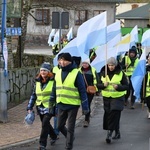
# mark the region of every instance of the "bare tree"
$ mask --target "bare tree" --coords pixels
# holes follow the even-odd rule
[[[16,54],[14,56],[14,67],[16,68],[21,67],[21,60],[24,50],[26,37],[27,27],[27,23],[28,15],[32,15],[30,14],[30,10],[37,8],[54,7],[63,8],[65,10],[78,10],[83,9],[83,5],[74,5],[78,3],[77,2],[73,0],[74,1],[66,0],[22,0],[22,15],[20,20],[20,24],[22,29],[22,34],[18,41],[18,44]],[[33,15],[32,17],[34,17]],[[36,19],[35,17],[34,19]]]

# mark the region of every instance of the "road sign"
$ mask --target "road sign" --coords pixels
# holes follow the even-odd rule
[[[7,17],[10,18],[21,18],[21,11],[22,7],[21,9],[22,4],[22,0],[7,0]]]
[[[52,28],[55,29],[68,29],[69,27],[69,12],[52,12]]]
[[[6,36],[21,36],[21,27],[17,27],[19,28],[6,28]]]

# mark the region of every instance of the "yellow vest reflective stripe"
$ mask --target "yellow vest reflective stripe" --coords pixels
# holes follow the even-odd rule
[[[150,96],[150,72],[148,72],[148,76],[146,86],[146,97]]]
[[[96,70],[94,67],[90,67],[92,68],[93,79],[94,81],[94,85],[97,85],[97,79],[95,74]]]
[[[61,103],[73,105],[80,105],[81,103],[81,102],[78,90],[74,85],[76,78],[76,77],[78,73],[78,69],[73,69],[67,76],[63,83],[62,82],[61,75],[62,69],[59,69],[59,70],[56,75],[55,77],[56,83],[56,102],[58,103],[62,102]]]
[[[115,98],[120,97],[124,95],[125,95],[126,91],[117,91],[113,88],[113,84],[120,84],[123,76],[123,74],[121,71],[120,74],[116,74],[112,77],[111,81],[108,76],[108,75],[105,77],[103,77],[102,75],[101,80],[104,84],[106,81],[110,83],[109,84],[103,91],[102,89],[102,96],[106,97],[110,97]]]
[[[138,63],[138,58],[136,58],[134,65],[135,66],[128,66],[130,67],[125,70],[125,74],[128,76],[131,76],[132,75],[134,70]],[[125,56],[125,64],[126,64],[130,65],[131,63],[131,61],[129,57],[127,56]]]
[[[97,86],[97,79],[95,74],[96,70],[94,67],[90,67],[92,68],[92,72],[93,76],[94,84],[96,88],[96,91],[98,91],[96,84]]]
[[[41,105],[41,102],[45,108],[49,108],[49,102],[51,91],[52,91],[53,81],[49,81],[46,86],[45,89],[41,90],[41,83],[40,82],[36,82],[36,93],[37,97],[36,104],[37,106]]]
[[[57,66],[53,67],[53,68],[52,72],[56,74],[56,73],[59,69],[58,66]]]

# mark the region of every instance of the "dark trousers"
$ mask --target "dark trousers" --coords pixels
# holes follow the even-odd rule
[[[92,94],[87,94],[88,98],[88,103],[89,109],[89,113],[85,115],[85,121],[88,121],[89,123],[90,119],[91,107],[91,103],[93,99],[94,95]]]
[[[150,113],[150,96],[149,96],[144,99],[146,100],[144,100],[149,110]]]
[[[66,138],[66,148],[68,148],[72,149],[73,147],[74,135],[75,125],[77,113],[79,108],[77,107],[75,107],[75,108],[67,110],[63,110],[58,108],[58,129]],[[66,120],[67,122],[67,127],[65,126],[66,124]]]
[[[49,136],[50,134],[51,139],[56,139],[57,137],[57,135],[56,135],[52,126],[50,123],[50,118],[51,120],[52,116],[51,114],[45,114],[41,115],[40,113],[40,119],[42,123],[42,128],[40,136],[40,140],[39,141],[40,145],[42,145],[46,147],[47,143],[48,134]]]
[[[125,101],[126,103],[128,99],[131,94],[131,104],[132,106],[135,102],[136,97],[132,94],[134,94],[134,91],[131,80],[131,77],[129,75],[128,79],[129,77],[129,87],[125,96]]]
[[[105,109],[103,119],[103,129],[106,130],[113,130],[111,131],[116,130],[116,131],[119,130],[120,126],[119,128],[120,124],[121,111],[119,110],[114,110],[106,111]]]

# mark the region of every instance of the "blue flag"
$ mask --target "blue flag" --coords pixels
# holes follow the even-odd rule
[[[86,54],[89,55],[89,53],[90,49],[94,48],[94,47],[102,45],[106,43],[106,34],[107,30],[106,19],[107,12],[106,11],[90,19],[85,22],[78,28],[77,35],[77,46],[78,48],[81,52]]]
[[[139,61],[131,77],[131,81],[133,86],[134,92],[134,94],[138,100],[140,97],[140,92],[143,79],[146,73],[146,54],[145,49],[144,49]]]
[[[150,46],[150,29],[148,29],[148,30],[144,32],[142,38],[141,43],[143,47],[147,47]]]

